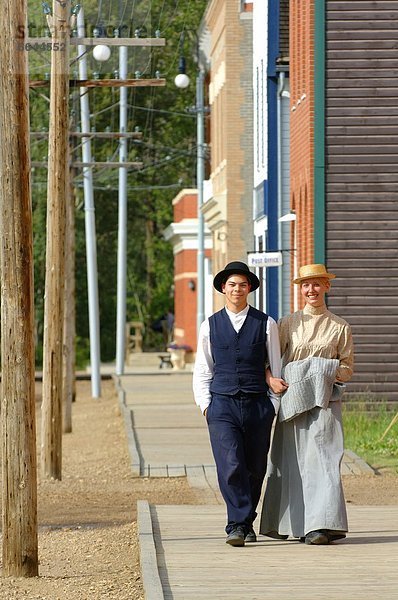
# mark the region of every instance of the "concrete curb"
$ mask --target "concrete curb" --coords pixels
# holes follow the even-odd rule
[[[146,600],[164,600],[163,588],[161,582],[159,574],[156,551],[153,533],[152,520],[150,509],[148,502],[139,500],[137,503],[137,517],[140,557],[140,561],[144,592]]]

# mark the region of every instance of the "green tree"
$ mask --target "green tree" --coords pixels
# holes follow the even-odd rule
[[[142,171],[128,171],[128,261],[127,320],[144,319],[146,330],[145,344],[148,349],[161,343],[151,331],[150,324],[172,307],[173,257],[171,245],[163,239],[162,232],[172,220],[172,199],[182,187],[195,187],[196,143],[196,115],[187,113],[186,108],[195,104],[195,39],[187,33],[183,50],[187,61],[187,70],[194,84],[182,92],[173,85],[178,69],[180,32],[198,28],[207,4],[206,0],[164,2],[164,0],[129,0],[117,3],[88,0],[84,3],[87,36],[92,34],[95,25],[102,25],[110,36],[115,27],[120,27],[123,35],[135,36],[136,32],[145,37],[154,37],[157,29],[166,40],[166,48],[129,50],[129,76],[155,77],[157,72],[168,81],[165,88],[129,88],[128,131],[141,131],[142,139],[128,141],[128,160],[143,162]],[[115,354],[118,204],[118,174],[116,169],[95,169],[94,174],[100,314],[101,358],[105,361],[113,360]],[[88,357],[88,314],[82,173],[77,173],[74,182],[76,193],[76,283],[78,355],[83,363]],[[41,347],[43,315],[46,185],[46,168],[36,168],[33,173],[34,241],[35,266],[36,314],[38,338],[37,360],[41,361],[42,351]],[[89,90],[92,127],[97,131],[118,131],[118,90],[113,87]],[[37,132],[48,130],[48,87],[31,91],[31,130]],[[95,161],[118,160],[118,141],[93,139],[92,149]],[[30,79],[42,79],[49,70],[49,53],[30,52]],[[36,2],[29,0],[29,25],[31,35],[43,35],[46,27],[45,18]],[[90,77],[95,70],[102,76],[117,76],[117,50],[113,49],[110,62],[100,65],[88,54]],[[32,160],[43,161],[47,156],[47,141],[46,137],[32,140]],[[71,128],[78,128],[80,123],[79,101],[77,93],[70,93]],[[78,142],[73,151],[74,158],[81,159]],[[72,64],[70,72],[76,71],[76,64]]]

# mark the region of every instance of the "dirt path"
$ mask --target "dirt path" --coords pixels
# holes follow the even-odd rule
[[[123,421],[120,415],[113,381],[103,382],[103,397],[99,400],[92,400],[89,382],[78,382],[76,402],[73,407],[73,432],[63,436],[63,480],[59,482],[39,481],[38,498],[40,577],[28,579],[3,579],[0,583],[0,600],[6,600],[26,598],[30,600],[86,600],[90,599],[139,600],[144,598],[141,584],[136,527],[136,500],[145,499],[154,504],[198,504],[202,502],[187,485],[184,478],[159,479],[135,478],[131,475],[129,457]],[[398,504],[398,477],[387,474],[374,477],[344,477],[347,502],[358,504]],[[38,425],[40,422],[40,402],[37,406]]]
[[[91,398],[89,382],[77,382],[77,402],[73,406],[73,432],[63,436],[63,479],[59,482],[41,481],[39,475],[38,500],[40,577],[25,579],[6,578],[0,581],[0,600],[28,598],[32,600],[81,600],[92,599],[138,600],[144,597],[141,584],[135,519],[137,499],[146,499],[152,503],[201,503],[183,479],[160,479],[134,478],[131,474],[124,424],[120,416],[113,381],[103,382],[103,397],[97,401]],[[40,420],[40,403],[37,407],[38,431]]]

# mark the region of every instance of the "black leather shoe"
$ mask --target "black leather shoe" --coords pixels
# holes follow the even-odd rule
[[[268,531],[268,532],[263,535],[265,535],[274,539],[281,540],[287,540],[289,536],[288,535],[280,534],[277,531],[273,530],[272,531]]]
[[[316,531],[309,532],[305,537],[305,544],[312,545],[325,545],[329,544],[329,538],[326,532],[320,530],[316,530]]]
[[[241,547],[245,545],[245,534],[243,528],[238,526],[238,527],[234,528],[228,535],[226,539],[226,543],[232,546],[237,547]]]
[[[257,537],[253,529],[254,528],[251,528],[245,537],[245,542],[257,542]]]
[[[346,533],[341,531],[327,530],[326,531],[327,535],[330,543],[331,543],[337,540],[346,538]]]

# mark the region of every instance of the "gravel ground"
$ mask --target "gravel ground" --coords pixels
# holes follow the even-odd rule
[[[140,600],[144,598],[140,573],[136,520],[136,503],[138,499],[147,499],[150,503],[165,504],[188,504],[201,502],[187,484],[185,478],[137,478],[132,476],[125,433],[113,381],[103,382],[101,400],[91,399],[90,382],[77,383],[77,399],[73,406],[73,433],[63,435],[63,457],[62,480],[54,482],[39,480],[38,489],[39,551],[39,578],[3,578],[0,583],[0,600],[26,599],[33,600]],[[38,430],[40,422],[40,402],[36,402]],[[36,395],[40,401],[40,386]]]
[[[90,382],[77,383],[77,400],[73,407],[73,433],[63,435],[63,480],[57,482],[39,481],[38,492],[39,546],[39,577],[22,579],[14,578],[3,578],[0,583],[0,600],[22,599],[37,600],[140,600],[144,599],[140,573],[136,521],[136,500],[146,499],[153,504],[199,504],[203,502],[188,486],[185,478],[136,478],[132,476],[123,420],[120,413],[113,381],[103,382],[103,397],[98,400],[91,399]],[[344,476],[344,485],[347,502],[355,504],[398,504],[398,477],[382,470],[380,476]],[[40,385],[37,389],[37,421],[40,425]]]

